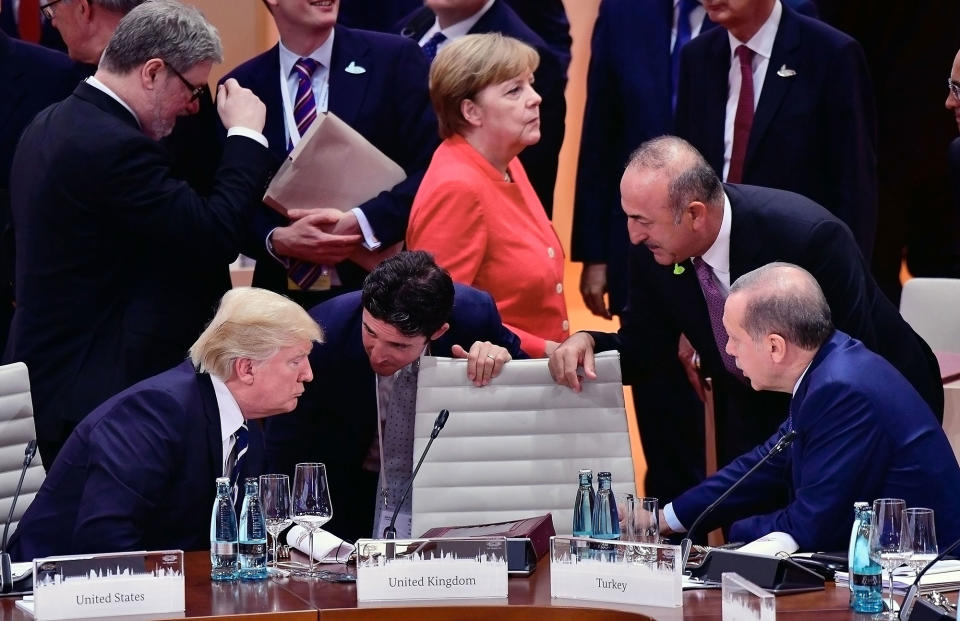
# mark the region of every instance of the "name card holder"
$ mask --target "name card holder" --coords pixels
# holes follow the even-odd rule
[[[34,559],[34,587],[33,614],[37,620],[51,620],[185,612],[185,593],[183,552],[179,550],[63,556]]]
[[[682,607],[682,574],[680,546],[556,536],[551,538],[550,555],[551,597],[567,598],[636,605],[667,607]]]
[[[356,542],[357,560],[357,602],[374,601],[442,599],[507,598],[507,550],[505,537],[460,539],[454,538],[382,540],[362,539]]]

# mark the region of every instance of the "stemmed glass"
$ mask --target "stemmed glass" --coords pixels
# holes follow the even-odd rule
[[[907,556],[907,562],[917,575],[930,561],[937,557],[938,549],[934,520],[934,510],[927,508],[912,508],[904,510],[903,525],[903,547]]]
[[[321,463],[298,463],[296,467],[293,488],[293,522],[306,530],[310,539],[310,565],[306,575],[318,576],[314,554],[314,532],[330,520],[333,515],[326,473],[325,465]]]
[[[278,565],[278,537],[281,532],[292,523],[291,514],[291,503],[289,477],[283,474],[266,474],[259,477],[261,502],[267,530],[273,538],[273,561],[272,566],[276,569]]]
[[[894,611],[893,594],[893,570],[904,563],[909,553],[904,550],[903,529],[903,516],[906,502],[902,499],[882,498],[873,501],[874,520],[871,529],[869,543],[869,557],[885,570],[889,579],[889,597],[887,611],[873,618],[897,620],[899,615]]]

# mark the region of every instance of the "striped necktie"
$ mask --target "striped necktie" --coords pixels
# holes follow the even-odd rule
[[[231,454],[231,471],[230,473],[231,487],[235,500],[237,491],[237,485],[249,444],[249,430],[245,421],[241,425],[234,434],[235,442]]]

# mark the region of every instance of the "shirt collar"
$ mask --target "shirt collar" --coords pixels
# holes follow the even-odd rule
[[[729,274],[730,270],[730,237],[732,214],[731,205],[725,192],[723,192],[724,202],[721,226],[716,239],[707,251],[702,254],[701,259],[712,268],[715,273]]]
[[[745,45],[756,54],[762,56],[768,60],[771,56],[773,47],[782,13],[782,6],[780,0],[776,0],[773,9],[765,22],[749,41],[744,42],[739,40],[728,31],[728,36],[731,52],[731,59],[733,58],[736,48],[740,45]]]
[[[230,391],[222,380],[211,374],[210,377],[215,393],[218,409],[220,414],[221,434],[221,442],[226,443],[229,438],[239,429],[244,422],[244,418],[238,404]]]
[[[143,127],[137,115],[131,107],[113,91],[103,83],[93,76],[91,76],[85,79],[88,84],[106,94],[119,103],[133,116],[139,127]]]
[[[794,398],[800,385],[809,369],[813,362],[812,358],[810,362],[806,367],[797,380],[792,391],[792,395]]]
[[[324,43],[307,56],[319,63],[329,71],[331,65],[333,41],[335,37],[336,29],[334,27]],[[301,57],[288,49],[281,40],[279,43],[279,55],[281,72],[284,77],[289,77],[295,64]]]
[[[467,35],[474,26],[480,19],[494,4],[495,0],[488,0],[481,9],[466,19],[451,25],[441,30],[437,19],[435,19],[434,24],[426,34],[425,32],[425,38],[431,37],[437,32],[442,32],[449,41]]]

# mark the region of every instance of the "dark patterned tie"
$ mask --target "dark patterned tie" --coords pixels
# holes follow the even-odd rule
[[[237,485],[249,444],[249,430],[245,421],[237,430],[234,435],[235,441],[231,454],[231,467],[230,476],[232,493],[235,502],[237,494]]]
[[[321,64],[310,58],[300,58],[295,64],[291,73],[298,77],[298,84],[294,106],[293,114],[299,135],[303,136],[317,117],[317,105],[312,86],[312,75]],[[287,269],[289,278],[304,290],[308,290],[317,280],[323,272],[323,266],[300,260],[294,259]]]
[[[692,37],[692,31],[690,21],[690,14],[699,4],[699,0],[680,0],[679,4],[676,31],[677,32],[675,42],[671,54],[671,83],[672,105],[674,110],[676,107],[676,100],[679,71],[680,55],[682,48]]]
[[[383,480],[386,487],[387,509],[390,515],[394,511],[413,468],[413,445],[419,359],[400,371],[393,386],[387,408],[384,429],[383,461],[385,470]],[[410,536],[410,514],[409,509],[398,518],[397,529],[399,536]],[[406,500],[407,507],[412,501],[412,497]]]
[[[719,351],[724,368],[739,379],[743,378],[742,372],[737,368],[734,357],[729,355],[726,351],[728,336],[722,322],[722,317],[726,296],[715,274],[710,266],[699,257],[694,257],[692,261],[706,302],[710,322],[715,341]]]
[[[735,52],[740,64],[741,76],[740,92],[734,122],[731,156],[727,179],[728,183],[741,183],[743,178],[743,170],[754,114],[754,92],[752,68],[752,61],[755,53],[743,44],[736,48]]]
[[[447,38],[442,32],[437,32],[423,45],[421,49],[428,59],[432,62],[436,55],[440,44],[444,42]]]

